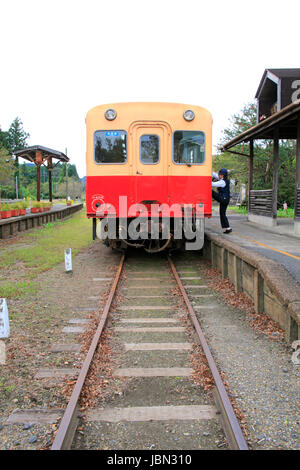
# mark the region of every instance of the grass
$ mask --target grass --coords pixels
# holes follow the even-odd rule
[[[0,377],[0,389],[1,393],[3,393],[7,398],[15,389],[16,391],[17,386],[15,385],[6,385],[7,379],[4,377]]]
[[[241,214],[247,215],[248,213],[247,207],[235,206],[229,206],[228,209]]]
[[[278,209],[277,213],[277,217],[284,218],[294,218],[294,210],[293,208],[289,208],[286,210],[282,209]],[[229,206],[229,208],[228,209],[238,213],[246,215],[248,214],[248,210],[247,207],[235,206]]]
[[[283,217],[290,218],[294,218],[294,209],[290,208],[286,209],[288,210],[280,209],[277,212],[277,217]]]
[[[35,229],[32,231],[24,234],[21,238],[21,245],[16,244],[0,256],[0,268],[4,273],[0,280],[0,297],[9,298],[22,296],[28,292],[33,293],[35,290],[35,285],[32,281],[37,277],[39,273],[46,271],[64,260],[64,248],[71,248],[74,255],[92,243],[91,230],[90,223],[86,217],[84,211],[77,213],[71,218],[64,221],[45,224],[41,229]]]
[[[10,281],[12,282],[7,282],[0,286],[0,297],[3,298],[7,298],[20,297],[26,294],[27,293],[34,293],[35,289],[33,285],[31,285],[30,281],[26,281],[18,282]]]

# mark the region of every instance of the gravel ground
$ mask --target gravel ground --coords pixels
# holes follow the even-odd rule
[[[226,443],[224,446],[224,437],[219,425],[212,420],[195,420],[191,421],[168,421],[167,423],[160,421],[144,423],[143,422],[129,423],[102,423],[102,425],[94,423],[87,423],[82,434],[77,437],[76,446],[77,449],[101,449],[106,450],[110,449],[133,450],[139,449],[142,450],[197,450],[206,449],[215,450],[226,449]]]
[[[224,299],[219,293],[215,292],[215,297],[210,299],[212,303],[218,302],[218,308],[197,312],[197,316],[210,345],[214,357],[219,367],[226,375],[231,391],[240,410],[245,414],[251,448],[256,449],[300,449],[299,425],[300,421],[299,401],[300,391],[300,368],[291,363],[291,355],[292,351],[289,345],[279,339],[275,341],[270,340],[267,336],[252,329],[249,325],[249,321],[244,312],[225,304]],[[205,284],[210,284],[210,279],[205,276],[206,265],[199,257],[198,267]],[[177,266],[191,262],[195,265],[194,259],[189,255],[184,258],[179,256],[174,260]]]
[[[65,274],[64,262],[38,276],[37,282],[39,287],[37,295],[27,295],[19,299],[9,300],[8,305],[11,331],[10,338],[6,340],[7,356],[7,364],[0,367],[0,449],[39,449],[48,447],[53,438],[53,433],[57,428],[56,424],[48,425],[35,424],[27,429],[23,429],[23,425],[8,425],[4,424],[11,412],[18,408],[64,408],[66,404],[66,397],[63,388],[64,382],[45,379],[38,380],[34,377],[39,368],[66,367],[79,367],[84,357],[84,353],[51,353],[50,348],[52,343],[63,343],[80,342],[80,335],[63,333],[62,329],[67,326],[71,326],[68,321],[74,318],[88,318],[92,312],[80,310],[80,307],[93,307],[97,313],[104,300],[101,293],[105,293],[107,289],[107,283],[92,282],[92,278],[99,277],[100,272],[105,272],[110,274],[119,262],[120,254],[112,252],[98,242],[73,257],[73,274]],[[93,296],[99,299],[87,299]]]
[[[153,450],[226,449],[226,441],[218,419],[186,420],[159,420],[139,422],[121,422],[117,423],[90,421],[87,414],[84,418],[80,433],[77,434],[72,448],[81,449],[92,449],[113,450],[126,449]],[[112,312],[110,326],[146,328],[157,326],[183,326],[180,317],[183,313],[179,295],[172,295],[176,285],[169,271],[165,257],[150,258],[144,254],[133,254],[126,262],[123,277],[120,284],[120,302]],[[115,395],[111,393],[96,403],[94,407],[107,409],[141,407],[191,405],[214,405],[211,393],[196,385],[191,377],[130,377],[120,383]],[[123,343],[191,342],[190,336],[186,330],[182,332],[125,332],[112,330],[110,341],[111,349],[117,352],[118,367],[124,368],[179,367],[192,368],[191,353],[187,351],[135,351],[125,352]],[[119,319],[143,318],[161,318],[161,317],[179,320],[177,324],[171,323],[160,324],[154,323],[121,323]],[[134,289],[134,295],[160,295],[159,301],[145,298],[135,299],[128,297],[126,287],[145,284],[154,288],[143,290]],[[148,278],[147,271],[156,270],[159,275],[165,274],[170,277],[155,282],[143,280],[135,283],[135,271],[142,272],[141,277]],[[152,304],[148,300],[153,300],[154,310],[141,307],[135,311],[121,309],[126,305],[134,305],[147,306]],[[167,310],[155,310],[155,305],[172,306]]]
[[[63,408],[67,401],[61,382],[54,385],[44,380],[37,380],[33,377],[40,367],[79,367],[84,354],[50,353],[50,344],[55,343],[77,342],[80,338],[76,335],[61,333],[70,318],[87,318],[90,314],[77,308],[91,306],[97,311],[104,302],[105,284],[90,281],[95,277],[100,277],[99,272],[110,272],[111,263],[117,265],[121,255],[112,252],[98,242],[73,258],[73,275],[65,275],[63,263],[40,275],[37,281],[40,289],[38,295],[27,295],[21,299],[10,301],[8,306],[11,318],[11,338],[7,341],[8,365],[0,367],[0,449],[41,449],[49,447],[58,423],[47,425],[4,425],[5,420],[15,408]],[[198,312],[198,316],[220,370],[226,374],[230,389],[240,410],[244,413],[248,431],[250,449],[300,449],[299,428],[299,385],[300,369],[291,363],[291,348],[279,339],[273,342],[267,336],[252,329],[244,312],[225,304],[221,294],[214,291],[214,297],[202,299],[203,304],[218,304],[217,308]],[[81,430],[77,435],[76,448],[111,448],[111,442],[115,449],[134,448],[157,449],[169,448],[173,449],[226,448],[223,433],[215,423],[211,422],[153,423],[143,427],[140,422],[135,428],[129,423],[101,425],[83,421]],[[115,393],[113,387],[107,396],[115,406],[127,406],[134,401],[134,406],[142,406],[146,392],[151,386],[157,393],[151,394],[150,405],[159,405],[168,400],[165,390],[173,390],[168,399],[176,404],[212,404],[211,395],[204,393],[188,378],[172,378],[156,378],[138,379],[115,380]],[[173,257],[176,265],[181,270],[191,267],[199,273],[203,279],[202,283],[209,285],[210,279],[205,277],[206,265],[198,254],[191,253]],[[127,342],[147,342],[149,336],[145,333],[140,334],[123,332],[116,337],[115,348],[123,354],[118,338]],[[123,363],[136,362],[136,366],[149,364],[153,356],[152,352],[143,355],[143,359],[135,353],[127,353]],[[147,290],[147,295],[159,295],[171,292],[175,285],[167,286],[162,282],[159,287]],[[188,341],[187,333],[166,334],[163,341]],[[149,269],[166,266],[164,258],[154,257],[146,264]],[[187,365],[179,353],[174,356],[174,365]],[[157,312],[138,312],[145,317],[166,316]],[[209,289],[191,289],[189,294],[212,293]],[[143,262],[138,266],[129,261],[129,267],[133,270],[141,270],[145,267]],[[151,341],[161,341],[161,335],[153,333]],[[134,289],[129,294],[141,295],[144,290]],[[127,318],[135,318],[136,312],[127,312]],[[99,300],[86,300],[90,296],[99,296]],[[159,360],[162,365],[167,356],[161,355]],[[114,319],[120,318],[120,312],[116,311]],[[119,296],[123,296],[125,291],[120,291]]]

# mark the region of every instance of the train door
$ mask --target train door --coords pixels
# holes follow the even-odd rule
[[[158,203],[160,204],[168,202],[168,180],[167,176],[168,160],[167,162],[170,131],[168,127],[165,123],[155,122],[137,122],[132,125],[131,133],[132,153],[133,157],[132,166],[132,172],[135,196],[136,202],[145,204]]]

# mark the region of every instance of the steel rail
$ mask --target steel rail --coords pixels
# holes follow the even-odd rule
[[[215,383],[214,396],[218,410],[220,413],[224,431],[230,447],[236,450],[248,450],[247,444],[227,393],[221,377],[214,360],[207,342],[201,328],[194,310],[172,260],[168,256],[168,261],[189,312],[192,322],[197,333],[202,347],[208,362]]]
[[[68,404],[63,416],[59,427],[52,445],[51,450],[66,450],[71,448],[72,443],[77,426],[78,420],[78,410],[79,406],[78,404],[81,392],[91,363],[107,319],[110,308],[117,286],[122,270],[125,258],[123,254],[113,284],[110,289],[110,293],[106,302],[96,331],[78,377]]]

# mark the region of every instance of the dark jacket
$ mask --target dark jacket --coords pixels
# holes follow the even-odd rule
[[[223,202],[228,201],[229,204],[230,196],[230,183],[228,179],[224,177],[223,182],[224,180],[226,184],[225,187],[218,187],[217,189],[219,194],[224,200],[225,201]]]

